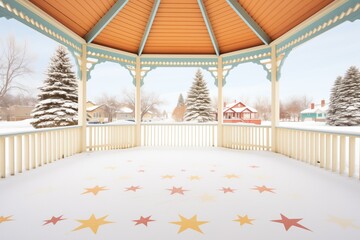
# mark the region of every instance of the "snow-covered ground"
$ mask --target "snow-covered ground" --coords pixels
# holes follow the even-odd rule
[[[360,191],[360,184],[358,180],[349,178],[270,152],[242,151],[214,148],[181,149],[163,148],[134,148],[132,149],[97,152],[89,152],[73,156],[46,166],[12,177],[0,181],[0,238],[8,240],[29,239],[172,239],[176,240],[185,239],[227,240],[244,239],[304,239],[308,240],[335,239],[358,240],[360,235],[360,217],[359,213]]]
[[[0,121],[0,134],[13,133],[19,133],[34,130],[34,129],[30,123],[32,119],[25,119],[27,120],[19,121]]]

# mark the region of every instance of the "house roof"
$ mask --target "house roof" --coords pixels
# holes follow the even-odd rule
[[[328,104],[327,104],[323,107],[321,107],[321,104],[318,104],[314,106],[314,109],[308,108],[300,112],[304,114],[307,113],[326,113],[328,109]]]
[[[268,44],[296,27],[335,1],[331,0],[240,0],[111,0],[104,1],[94,0],[29,0],[29,2],[49,15],[89,43],[93,43],[111,48],[141,55],[141,53],[150,54],[221,54]]]
[[[247,108],[250,111],[254,113],[257,113],[258,111],[256,109],[249,106],[247,106],[243,103],[239,101],[240,102],[235,102],[225,105],[227,106],[223,109],[223,113],[227,112],[228,110],[232,110],[233,112],[240,113],[246,110]],[[239,103],[245,106],[246,107],[237,107],[235,106],[239,104]]]
[[[87,110],[87,112],[91,112],[105,105],[94,105],[96,106],[89,107],[85,110]]]
[[[133,113],[133,110],[127,107],[123,107],[121,108],[117,111],[115,112],[120,113]]]

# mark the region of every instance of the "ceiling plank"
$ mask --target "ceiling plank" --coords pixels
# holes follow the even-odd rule
[[[142,53],[144,48],[150,31],[154,20],[160,4],[160,0],[155,0],[154,3],[148,22],[145,29],[144,34],[139,47],[138,51],[138,55],[141,56]]]
[[[208,16],[206,10],[205,6],[202,0],[198,0],[198,4],[199,6],[204,20],[210,37],[216,54],[218,57],[220,54],[218,43],[217,41],[214,33]]]
[[[96,37],[107,25],[118,13],[123,7],[127,4],[128,0],[118,0],[110,9],[85,36],[85,39],[87,43],[91,43]]]
[[[252,30],[262,41],[264,44],[269,45],[271,41],[271,39],[268,35],[254,20],[239,3],[237,0],[226,0],[227,2],[240,17]]]

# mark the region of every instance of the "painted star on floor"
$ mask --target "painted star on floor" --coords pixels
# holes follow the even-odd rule
[[[228,174],[223,177],[230,179],[236,178],[239,178],[239,176],[235,174]]]
[[[233,189],[229,187],[224,187],[221,189],[219,189],[219,191],[223,191],[225,193],[223,194],[230,193],[235,193],[233,192],[237,190],[235,189]]]
[[[160,177],[163,179],[172,179],[176,176],[172,175],[165,175]]]
[[[174,185],[172,189],[166,189],[172,192],[170,194],[172,195],[177,193],[178,194],[184,195],[184,192],[187,191],[189,191],[182,188],[184,187],[175,187]]]
[[[86,228],[90,228],[94,234],[96,234],[98,230],[98,228],[102,225],[112,223],[114,222],[112,222],[104,220],[109,216],[107,215],[97,219],[94,214],[92,214],[89,219],[85,220],[76,220],[81,223],[81,225],[73,230],[73,231],[77,231]]]
[[[126,187],[124,191],[131,191],[135,192],[140,189],[142,188],[139,186],[131,186],[127,188]]]
[[[272,220],[270,221],[280,223],[284,225],[286,231],[288,231],[292,226],[304,229],[310,231],[312,231],[311,230],[298,223],[298,222],[302,220],[302,218],[296,219],[292,219],[288,218],[282,214],[280,214],[281,218],[282,219],[276,220]]]
[[[136,220],[134,220],[132,221],[137,223],[134,225],[138,225],[142,224],[146,226],[149,226],[147,225],[149,222],[156,221],[156,220],[151,219],[150,220],[151,216],[145,217],[141,216],[140,219]]]
[[[196,180],[200,180],[201,179],[200,176],[194,175],[192,176],[189,177],[189,178],[191,181]]]
[[[107,190],[105,186],[101,187],[100,186],[96,186],[92,188],[84,188],[87,190],[81,194],[83,194],[94,193],[92,194],[97,195],[100,191],[104,191],[109,190],[108,188]]]
[[[210,202],[215,201],[216,197],[212,195],[206,194],[206,193],[200,196],[200,200],[203,202]]]
[[[12,221],[14,220],[10,218],[12,218],[12,216],[5,216],[7,217],[3,216],[0,216],[0,223],[11,221]]]
[[[355,224],[353,219],[342,218],[334,216],[329,216],[328,221],[329,221],[336,224],[344,229],[351,228],[356,229],[360,229],[360,226],[358,226]]]
[[[240,224],[240,226],[242,226],[246,224],[248,224],[252,225],[252,221],[256,220],[254,219],[250,219],[249,220],[248,215],[243,216],[237,215],[238,219],[233,220],[233,221],[241,223]]]
[[[254,190],[260,191],[258,192],[260,193],[267,192],[276,193],[272,191],[276,189],[272,188],[267,188],[264,184],[263,186],[259,187],[261,186],[254,186],[256,187],[251,189]]]
[[[180,219],[180,221],[178,222],[170,222],[171,224],[175,224],[180,226],[178,233],[180,233],[188,229],[191,229],[198,232],[203,233],[200,228],[199,226],[205,224],[209,222],[207,221],[198,221],[197,219],[197,215],[195,215],[192,217],[188,219],[184,217],[181,215],[179,215]]]
[[[46,225],[52,223],[54,225],[55,225],[60,221],[66,220],[65,218],[61,218],[64,216],[62,215],[58,217],[52,216],[52,218],[48,220],[44,220],[44,224],[42,225]]]

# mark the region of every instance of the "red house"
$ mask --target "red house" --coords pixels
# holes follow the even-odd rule
[[[224,103],[223,116],[223,122],[226,123],[251,123],[260,125],[262,120],[258,119],[257,112],[257,110],[249,106],[247,106],[243,103],[239,101],[240,102],[236,102],[236,99],[235,102],[228,104]]]

